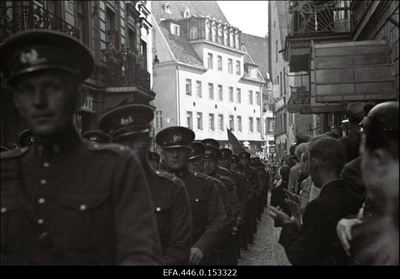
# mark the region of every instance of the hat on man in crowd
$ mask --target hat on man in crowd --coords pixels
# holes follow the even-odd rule
[[[348,123],[359,124],[363,119],[365,115],[365,113],[364,109],[365,103],[361,102],[355,102],[348,104],[346,108],[346,113],[348,117],[348,118],[342,121],[342,123]]]
[[[214,139],[210,138],[208,138],[203,140],[202,139],[201,143],[204,144],[205,149],[203,157],[206,158],[219,158],[219,149],[220,145],[219,142]]]
[[[92,142],[101,143],[109,143],[110,141],[109,136],[103,132],[99,130],[91,130],[82,134],[82,137]]]
[[[17,78],[25,74],[46,70],[58,70],[69,73],[76,77],[77,81],[81,82],[88,78],[92,73],[94,66],[94,61],[89,49],[78,40],[70,36],[63,33],[49,30],[27,30],[19,33],[3,42],[1,46],[1,70],[7,79],[9,85],[13,86]]]
[[[153,109],[148,105],[144,104],[130,103],[124,103],[113,108],[109,110],[100,117],[99,122],[99,126],[100,130],[110,135],[114,139],[118,139],[125,138],[131,136],[140,134],[149,133],[151,128],[150,123],[154,117]]]
[[[372,108],[376,105],[373,103],[366,103],[364,107],[364,111],[365,115],[363,119],[360,121],[359,125],[362,126],[363,126],[367,116],[368,116],[369,111],[373,109]]]
[[[220,148],[219,151],[219,155],[220,159],[229,158],[231,158],[233,154],[232,150],[231,150],[227,148]]]
[[[200,142],[194,142],[190,144],[190,146],[192,149],[191,153],[189,157],[189,160],[195,159],[199,157],[204,155],[205,149],[204,145]]]
[[[280,177],[281,175],[282,181],[288,181],[289,179],[290,168],[287,166],[282,166],[281,168],[280,166],[279,173]]]
[[[32,132],[30,129],[26,129],[19,134],[18,141],[20,147],[27,147],[31,146],[34,142],[34,135],[33,137]]]
[[[156,142],[161,148],[166,149],[170,148],[187,147],[193,142],[195,138],[195,134],[192,130],[185,127],[179,126],[172,126],[174,127],[169,127],[158,132],[156,136]]]

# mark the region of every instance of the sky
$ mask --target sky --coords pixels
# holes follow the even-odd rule
[[[264,37],[268,32],[268,1],[217,1],[222,11],[229,22],[232,25],[239,28],[242,32],[260,37]]]

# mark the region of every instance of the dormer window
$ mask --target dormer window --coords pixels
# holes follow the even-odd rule
[[[164,7],[166,13],[170,13],[171,15],[172,11],[171,4],[170,3],[166,3]]]
[[[198,39],[198,27],[196,26],[191,26],[190,29],[189,38],[192,39]]]
[[[191,15],[190,11],[187,7],[184,12],[183,18],[184,17],[185,18],[190,18],[191,16]]]
[[[178,36],[180,36],[180,26],[176,24],[172,23],[170,25],[170,30],[171,34]]]

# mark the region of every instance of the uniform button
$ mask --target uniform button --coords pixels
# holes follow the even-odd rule
[[[45,201],[45,199],[43,198],[41,198],[37,201],[41,204],[43,204]]]
[[[6,207],[2,207],[1,209],[1,213],[3,213],[7,212],[7,208]]]
[[[44,220],[43,219],[39,219],[37,220],[38,224],[43,224],[44,222]]]
[[[81,211],[85,211],[87,208],[88,207],[84,204],[82,204],[81,206],[80,204],[80,209]]]
[[[197,199],[194,201],[198,202],[200,200]]]
[[[158,207],[156,209],[157,212],[161,211],[161,209],[162,208]]]
[[[40,182],[40,184],[45,185],[47,184],[47,180],[45,179],[41,179]]]
[[[47,162],[44,162],[43,166],[47,168],[48,167],[51,165]]]

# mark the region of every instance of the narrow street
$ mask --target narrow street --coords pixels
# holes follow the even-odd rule
[[[265,208],[265,209],[261,217],[261,221],[258,221],[257,230],[257,234],[255,235],[254,244],[249,244],[247,252],[242,250],[240,259],[238,259],[238,266],[286,266],[291,265],[286,257],[285,252],[283,248],[278,242],[280,232],[281,228],[275,228],[273,223],[273,219],[269,215],[269,209]]]

